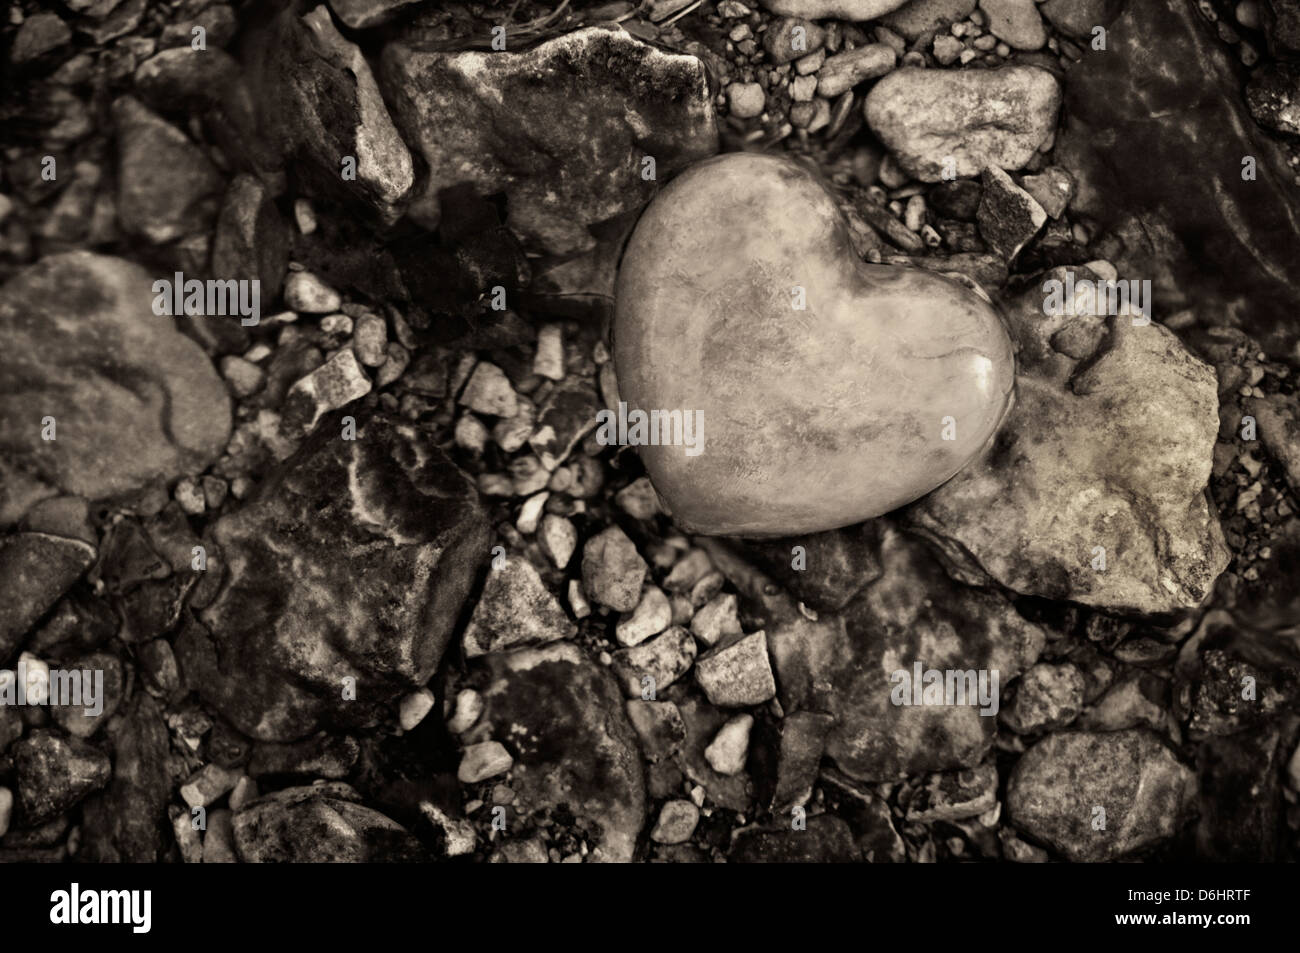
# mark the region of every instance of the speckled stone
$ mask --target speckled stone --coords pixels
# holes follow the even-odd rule
[[[631,239],[618,281],[615,354],[620,394],[630,408],[693,411],[703,421],[701,451],[690,457],[683,446],[640,446],[648,474],[678,525],[701,533],[770,536],[826,530],[887,512],[928,492],[960,470],[994,434],[1009,404],[1014,362],[1009,339],[992,307],[957,282],[926,272],[859,262],[846,226],[832,198],[813,175],[790,161],[750,154],[734,154],[701,163],[675,180],[643,215]],[[797,289],[803,289],[806,308],[796,310]]]

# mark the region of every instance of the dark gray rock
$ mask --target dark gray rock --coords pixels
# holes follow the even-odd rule
[[[0,605],[0,662],[5,662],[22,643],[23,638],[35,624],[81,576],[94,561],[96,548],[80,541],[42,533],[20,533],[0,538],[0,590],[6,594]]]
[[[97,748],[77,739],[65,739],[48,730],[36,730],[14,745],[12,754],[17,775],[19,800],[22,806],[24,824],[40,825],[60,815],[109,782],[111,770],[110,758]]]
[[[851,863],[860,860],[860,853],[848,824],[838,817],[823,814],[807,818],[806,830],[795,830],[788,826],[765,829],[749,829],[737,834],[728,857],[729,861],[735,863]]]
[[[1005,804],[1010,820],[1017,828],[1075,862],[1110,861],[1173,836],[1188,819],[1196,801],[1196,776],[1153,733],[1138,729],[1110,733],[1070,732],[1051,735],[1030,749],[1016,764],[1008,784]]]
[[[262,183],[251,175],[238,175],[231,183],[227,191],[218,217],[211,250],[211,274],[217,279],[260,280],[260,301],[266,307],[279,296],[287,264],[291,237],[288,229]]]
[[[291,741],[311,733],[321,720],[345,726],[371,722],[385,702],[429,680],[451,638],[459,611],[488,552],[488,528],[473,485],[436,446],[431,433],[415,425],[378,415],[358,422],[356,440],[343,440],[337,422],[324,424],[239,510],[221,517],[211,531],[229,568],[220,592],[178,639],[177,649],[186,682],[242,731],[262,741]],[[355,701],[345,698],[345,679],[355,679]]]
[[[361,804],[359,794],[347,785],[336,782],[284,789],[250,802],[233,816],[233,839],[239,858],[245,863],[347,863],[416,862],[429,859],[420,843],[402,826],[384,815]]]
[[[644,773],[636,734],[625,712],[625,703],[614,677],[571,644],[559,643],[541,648],[489,654],[482,659],[489,673],[482,720],[492,726],[491,736],[509,746],[513,759],[510,784],[517,797],[511,807],[526,819],[564,807],[589,834],[590,860],[601,862],[630,862],[646,813]]]

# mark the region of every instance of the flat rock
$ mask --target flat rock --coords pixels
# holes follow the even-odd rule
[[[143,269],[122,259],[83,252],[53,255],[17,273],[0,291],[0,378],[7,382],[0,397],[0,441],[6,459],[0,463],[0,511],[8,511],[19,488],[8,479],[12,467],[64,492],[97,499],[133,491],[152,481],[168,481],[181,474],[201,471],[222,452],[230,433],[230,401],[226,388],[199,345],[176,331],[173,318],[152,313],[152,281]],[[56,440],[41,439],[44,416],[55,417]]]
[[[346,784],[333,783],[283,789],[250,802],[233,815],[233,840],[239,859],[246,863],[347,863],[414,862],[427,859],[424,849],[408,831],[390,818],[360,803],[360,795]]]
[[[1176,0],[1128,3],[1123,15],[1109,27],[1106,51],[1086,49],[1067,80],[1066,121],[1056,143],[1055,160],[1079,180],[1071,212],[1111,245],[1106,255],[1122,273],[1152,278],[1158,306],[1171,312],[1190,307],[1203,325],[1235,324],[1257,338],[1266,351],[1281,356],[1293,353],[1300,337],[1294,317],[1296,300],[1300,300],[1300,273],[1294,266],[1294,249],[1300,246],[1300,210],[1288,150],[1250,118],[1241,91],[1245,77],[1234,51],[1192,5]],[[1243,158],[1255,159],[1255,178],[1243,180]],[[1173,62],[1190,64],[1187,70],[1170,71]]]
[[[717,135],[704,66],[696,57],[664,53],[622,31],[588,28],[547,41],[527,52],[444,52],[398,41],[384,49],[381,72],[400,127],[428,165],[429,173],[410,214],[428,228],[441,219],[439,192],[466,183],[483,195],[504,193],[508,209],[507,225],[532,249],[568,255],[597,247],[589,227],[638,208],[653,196],[658,184],[690,162],[717,151]],[[642,158],[654,157],[655,178],[642,178]]]
[[[1005,802],[1009,820],[1021,830],[1074,862],[1107,862],[1171,837],[1188,817],[1196,798],[1196,776],[1151,732],[1139,729],[1108,733],[1077,732],[1053,734],[1030,749],[1018,760],[1008,783]]]
[[[776,690],[769,659],[765,632],[759,631],[741,637],[716,648],[696,661],[695,668],[696,680],[711,702],[721,707],[737,707],[757,705],[774,697]]]
[[[1043,291],[1035,286],[1005,312],[1013,335],[1021,347],[1016,406],[983,457],[908,511],[911,520],[939,543],[949,561],[969,581],[988,575],[1015,592],[1055,599],[1066,599],[1114,611],[1160,614],[1199,606],[1229,560],[1221,532],[1204,496],[1219,426],[1215,371],[1190,354],[1172,333],[1157,323],[1133,327],[1133,317],[1045,316]],[[1077,329],[1091,321],[1105,334],[1095,351],[1077,360],[1055,350],[1065,326]],[[1050,281],[1064,277],[1063,268],[1042,276]]]
[[[789,713],[805,710],[832,714],[836,720],[826,739],[826,753],[845,774],[862,781],[886,781],[913,774],[975,766],[985,757],[995,733],[996,709],[983,716],[977,697],[942,705],[894,704],[898,671],[911,675],[916,662],[925,670],[987,673],[998,672],[998,693],[1037,658],[1046,640],[1043,631],[1021,618],[1002,596],[954,584],[925,544],[890,527],[883,535],[880,557],[884,574],[860,593],[840,615],[822,615],[816,622],[800,617],[774,626],[768,636],[784,709]]]
[[[953,159],[956,177],[974,176],[990,165],[1011,171],[1023,168],[1055,129],[1061,102],[1061,89],[1053,74],[1037,67],[1013,65],[989,70],[941,70],[910,68],[899,69],[877,82],[864,101],[864,115],[869,125],[909,175],[926,182],[940,182],[947,159]]]
[[[494,737],[509,740],[514,758],[511,786],[517,796],[511,808],[527,818],[534,813],[555,810],[563,805],[590,834],[590,859],[599,862],[630,862],[646,813],[644,773],[635,732],[626,715],[624,701],[614,677],[572,645],[561,643],[545,647],[484,656],[490,679],[483,693],[485,722],[491,725]]]
[[[229,570],[218,594],[178,639],[178,655],[187,683],[244,733],[263,741],[291,741],[309,734],[322,718],[344,725],[364,723],[379,715],[378,706],[427,682],[451,639],[458,615],[488,548],[488,528],[473,485],[436,446],[433,435],[413,424],[376,416],[358,422],[356,440],[344,440],[330,427],[308,440],[240,509],[222,516],[211,530]],[[343,697],[346,678],[355,679],[355,702]]]
[[[1040,49],[1047,43],[1047,34],[1035,0],[980,0],[980,8],[986,15],[989,32],[1015,49],[1028,51]]]

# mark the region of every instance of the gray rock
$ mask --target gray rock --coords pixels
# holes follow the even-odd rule
[[[28,17],[24,20],[14,36],[9,55],[12,63],[16,65],[24,65],[35,61],[43,56],[68,44],[71,39],[71,30],[55,13],[38,13]]]
[[[1020,351],[1016,403],[985,455],[909,510],[909,518],[941,546],[952,568],[970,582],[988,576],[1022,594],[1074,601],[1114,611],[1161,613],[1195,607],[1205,598],[1229,560],[1218,523],[1204,499],[1219,423],[1215,372],[1189,353],[1162,325],[1132,326],[1132,317],[1044,316],[1045,291],[1035,286],[1004,313]],[[1091,322],[1107,332],[1096,353],[1074,358],[1055,350],[1060,329]],[[1064,279],[1064,268],[1043,275],[1044,280]]]
[[[1035,0],[980,0],[980,9],[986,14],[989,31],[999,39],[1005,42],[1013,49],[1030,51],[1039,49],[1047,43],[1047,34]]]
[[[347,785],[335,782],[280,790],[249,803],[233,816],[233,842],[240,860],[247,863],[347,863],[408,862],[426,859],[424,849],[407,830],[386,816],[361,804],[359,795]],[[205,840],[205,863],[208,848]]]
[[[1295,492],[1300,493],[1300,401],[1293,396],[1275,394],[1265,398],[1246,401],[1247,412],[1256,418],[1259,437],[1269,452],[1282,466],[1285,471],[1287,480]]]
[[[785,15],[813,19],[831,17],[848,20],[870,20],[896,9],[904,4],[907,0],[760,0],[761,5],[772,12]]]
[[[1263,65],[1254,71],[1246,87],[1246,101],[1251,114],[1258,123],[1268,129],[1287,135],[1300,135],[1300,68],[1284,61],[1274,61]]]
[[[881,21],[888,28],[902,35],[909,41],[915,41],[928,31],[935,30],[963,20],[975,9],[978,0],[911,0],[883,17]]]
[[[82,673],[82,704],[52,705],[50,709],[53,720],[70,735],[83,739],[90,738],[109,722],[122,702],[126,685],[122,663],[117,656],[108,652],[97,652],[64,662],[59,668]],[[101,711],[89,715],[85,688],[87,684],[94,685],[102,675],[102,685],[96,702]]]
[[[55,818],[107,784],[111,773],[110,758],[98,749],[78,739],[64,739],[47,730],[36,730],[14,745],[12,755],[17,776],[19,800],[22,806],[24,822],[30,826],[42,824]]]
[[[464,183],[482,194],[505,193],[508,210],[507,224],[532,249],[567,255],[597,247],[589,227],[639,208],[654,195],[658,184],[691,162],[718,150],[713,110],[703,64],[693,57],[663,53],[624,32],[590,28],[547,41],[529,52],[445,52],[402,42],[390,43],[383,52],[381,71],[400,127],[426,161],[430,173],[412,207],[412,217],[429,228],[441,218],[439,191]],[[655,158],[655,179],[641,177],[643,156]]]
[[[520,554],[509,556],[503,568],[490,570],[481,595],[464,633],[464,650],[467,657],[531,645],[536,646],[572,637],[577,631],[555,597],[542,581],[535,568]]]
[[[1065,210],[1074,194],[1074,181],[1068,171],[1056,166],[1049,166],[1041,174],[1025,176],[1022,181],[1022,186],[1047,213],[1053,219],[1058,219]]]
[[[647,760],[653,763],[673,757],[681,748],[686,736],[686,729],[677,705],[669,701],[647,701],[632,699],[627,702],[628,716],[641,742],[642,750]]]
[[[0,589],[6,594],[0,608],[0,659],[8,659],[22,643],[23,638],[35,624],[86,571],[95,559],[96,548],[81,541],[43,533],[26,532],[0,538]]]
[[[776,784],[770,808],[776,815],[789,815],[794,807],[807,804],[811,797],[828,735],[834,723],[833,716],[821,712],[800,711],[789,714],[781,723]]]
[[[224,186],[224,178],[204,152],[183,133],[130,96],[123,96],[114,102],[112,108],[118,152],[118,218],[125,231],[159,244],[207,230],[217,207],[217,198]]]
[[[243,81],[241,68],[237,61],[222,49],[212,48],[199,52],[191,49],[187,42],[186,46],[163,50],[145,60],[136,68],[133,79],[135,92],[149,108],[161,111],[190,110],[201,112],[214,109],[225,109],[245,124],[253,120],[251,98]]]
[[[1040,12],[1058,30],[1075,39],[1091,39],[1093,29],[1098,26],[1108,27],[1124,8],[1124,0],[1045,0],[1040,6]]]
[[[307,778],[342,779],[350,773],[360,756],[360,745],[352,736],[323,732],[302,741],[282,744],[268,743],[257,743],[247,766],[247,773],[253,777],[262,777],[270,775],[295,776]]]
[[[217,279],[258,280],[261,306],[268,305],[279,296],[287,264],[290,241],[289,231],[261,181],[254,176],[242,174],[235,177],[227,190],[218,218],[211,251],[211,275]]]
[[[282,431],[287,436],[298,436],[310,432],[323,416],[365,396],[371,389],[371,382],[358,362],[355,353],[349,349],[341,349],[329,360],[294,383],[287,393],[282,411]]]
[[[776,688],[768,656],[767,640],[764,632],[760,631],[747,635],[714,649],[697,660],[695,666],[696,680],[712,704],[724,707],[737,707],[761,704],[775,696]]]
[[[997,802],[998,774],[995,765],[985,764],[970,770],[945,772],[930,775],[923,784],[911,792],[905,808],[905,816],[908,822],[928,824],[938,821],[951,822],[977,816],[993,808]]]
[[[621,612],[632,612],[640,601],[643,581],[648,567],[632,542],[618,526],[612,526],[587,541],[583,549],[582,578],[587,595],[596,602]]]
[[[1156,736],[1142,729],[1108,733],[1075,732],[1051,735],[1030,749],[1016,764],[1008,784],[1005,803],[1010,821],[1021,830],[1074,862],[1107,862],[1171,837],[1188,818],[1196,799],[1196,776]]]
[[[993,671],[998,673],[998,692],[1037,659],[1046,639],[1042,631],[1019,616],[1002,596],[954,584],[925,544],[892,528],[884,531],[880,553],[883,575],[860,593],[840,615],[823,615],[815,622],[799,616],[771,627],[768,638],[785,711],[821,711],[836,717],[827,739],[826,754],[850,777],[865,781],[886,781],[917,773],[972,767],[982,761],[992,742],[997,718],[982,714],[978,698],[941,705],[895,704],[899,670],[911,675],[916,662],[925,670],[987,672],[989,688]]]
[[[705,759],[713,770],[722,775],[727,776],[735,775],[744,770],[749,750],[750,735],[754,722],[753,715],[742,714],[734,717],[725,723],[705,750]]]
[[[571,644],[561,643],[545,647],[484,656],[492,677],[484,696],[484,721],[492,727],[492,736],[510,740],[514,757],[511,786],[518,795],[514,807],[525,814],[521,823],[528,824],[530,812],[553,810],[563,804],[595,836],[589,859],[599,862],[630,862],[645,818],[645,785],[636,735],[628,719],[615,679]]]
[[[991,167],[985,169],[982,176],[984,188],[977,216],[980,234],[992,250],[1009,264],[1044,225],[1047,219],[1047,213],[1030,194],[1020,187],[1002,169]]]
[[[894,68],[897,56],[893,48],[883,43],[876,43],[862,46],[827,58],[817,75],[817,95],[828,98],[834,98],[864,81],[884,75]]]
[[[1005,170],[1021,170],[1054,131],[1061,102],[1061,88],[1052,74],[1037,67],[1014,65],[991,70],[932,70],[913,68],[899,69],[877,82],[864,101],[864,115],[869,125],[909,175],[926,182],[940,182],[947,159],[952,158],[957,177],[972,176],[993,165]]]
[[[0,514],[15,506],[20,472],[67,493],[97,499],[133,491],[152,481],[167,481],[183,473],[201,472],[224,448],[230,432],[230,402],[226,389],[199,345],[175,331],[174,319],[153,313],[150,277],[139,267],[121,259],[82,252],[50,256],[14,276],[0,292],[0,380],[7,382],[0,394],[0,443],[7,459],[0,462]],[[55,417],[57,440],[42,440],[42,417]],[[126,378],[135,382],[129,390],[118,382]]]
[[[664,633],[640,645],[612,653],[612,668],[628,698],[655,697],[642,695],[647,691],[657,693],[669,686],[689,670],[696,656],[696,644],[689,632],[679,626],[674,626]]]
[[[1122,274],[1151,278],[1163,313],[1192,309],[1200,325],[1221,325],[1224,313],[1236,313],[1242,300],[1251,303],[1238,314],[1237,325],[1257,339],[1267,353],[1292,355],[1300,335],[1294,316],[1300,288],[1293,251],[1300,242],[1300,218],[1295,211],[1295,173],[1288,149],[1249,118],[1241,92],[1241,66],[1236,52],[1205,24],[1195,5],[1169,0],[1127,4],[1121,17],[1109,27],[1106,51],[1084,50],[1084,59],[1071,72],[1065,107],[1069,120],[1055,143],[1054,160],[1070,170],[1079,185],[1070,213],[1115,251],[1106,254]],[[1196,68],[1172,83],[1166,69],[1169,62],[1196,63]],[[1254,158],[1254,177],[1243,178],[1245,156]],[[1160,56],[1153,56],[1149,37],[1161,37]],[[1199,103],[1195,110],[1184,109],[1187,102]]]
[[[155,863],[162,859],[165,851],[164,826],[165,808],[172,796],[175,774],[170,747],[170,739],[160,704],[147,693],[140,692],[130,702],[119,717],[113,719],[105,730],[113,751],[113,776],[106,789],[88,800],[82,808],[84,845],[83,852],[87,860],[99,863]]]
[[[771,23],[763,35],[763,47],[769,61],[777,65],[787,63],[821,49],[825,41],[826,31],[823,27],[806,19],[787,17]]]
[[[760,85],[756,83],[732,83],[727,88],[727,100],[730,113],[737,118],[745,119],[758,117],[762,113],[766,103],[766,95]]]
[[[359,48],[344,38],[334,26],[326,8],[322,4],[299,18],[289,7],[247,39],[240,52],[259,111],[258,120],[261,133],[271,139],[278,154],[290,162],[309,190],[374,214],[382,223],[392,223],[401,215],[416,179],[411,155],[393,123],[372,72]],[[355,158],[355,178],[344,179],[344,157]]]
[[[1072,664],[1055,665],[1040,663],[1030,668],[1018,682],[1016,695],[1011,706],[1002,712],[1004,722],[1018,734],[1032,734],[1065,727],[1077,718],[1083,706],[1085,683],[1082,673]]]
[[[788,822],[782,826],[766,829],[747,829],[736,834],[728,859],[733,863],[851,863],[860,859],[860,853],[847,823],[838,817],[826,814],[807,818],[806,830],[792,830]]]
[[[412,424],[376,416],[358,422],[356,440],[345,440],[328,428],[317,433],[237,511],[222,516],[211,530],[230,571],[215,598],[182,633],[176,645],[186,682],[244,733],[264,741],[288,741],[308,735],[322,718],[338,724],[363,724],[380,715],[379,705],[428,681],[447,646],[480,561],[486,557],[490,534],[473,485],[435,446],[433,435]],[[355,702],[343,697],[344,678],[355,679]],[[349,606],[344,615],[323,607]]]
[[[661,809],[659,816],[650,834],[650,839],[657,844],[682,844],[690,839],[698,823],[700,816],[699,808],[689,800],[676,799],[666,802]]]

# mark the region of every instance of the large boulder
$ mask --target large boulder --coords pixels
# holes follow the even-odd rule
[[[0,293],[0,524],[20,515],[21,483],[33,481],[48,488],[96,500],[132,491],[150,482],[201,470],[221,453],[230,434],[230,402],[227,390],[200,346],[177,331],[173,317],[153,313],[152,279],[139,266],[118,258],[78,251],[48,257],[13,276]],[[54,417],[54,439],[43,439],[45,417]],[[212,322],[238,318],[201,318]]]
[[[1129,2],[1123,15],[1110,26],[1105,51],[1087,49],[1067,77],[1066,124],[1057,141],[1056,159],[1076,176],[1079,188],[1071,209],[1096,230],[1110,232],[1113,247],[1106,254],[1125,272],[1157,281],[1157,301],[1169,309],[1194,308],[1204,324],[1236,323],[1258,338],[1267,350],[1280,355],[1293,351],[1300,337],[1293,315],[1300,295],[1300,273],[1295,266],[1296,249],[1300,246],[1300,197],[1285,149],[1250,118],[1242,93],[1247,73],[1210,25],[1184,0]],[[1246,159],[1253,159],[1254,177],[1243,178]]]
[[[1070,600],[1112,611],[1157,614],[1193,608],[1203,601],[1230,557],[1205,495],[1219,423],[1216,375],[1213,369],[1189,353],[1172,333],[1157,322],[1135,327],[1132,316],[1044,315],[1044,293],[1036,286],[1015,302],[1006,315],[1020,351],[1016,405],[984,456],[909,510],[910,519],[938,543],[962,580],[978,584],[990,578],[1024,595]]]
[[[460,609],[488,552],[489,529],[473,485],[436,446],[434,435],[418,426],[377,415],[358,423],[355,440],[342,439],[341,429],[324,426],[260,488],[256,497],[216,522],[211,534],[229,570],[216,597],[182,633],[177,647],[187,683],[242,731],[262,741],[287,741],[306,736],[323,720],[343,725],[364,724],[374,717],[378,705],[429,680],[450,640]]]
[[[696,57],[664,53],[620,30],[589,28],[547,41],[529,52],[447,52],[397,41],[384,49],[381,72],[399,126],[429,166],[429,175],[411,207],[412,217],[431,228],[441,219],[439,192],[457,185],[470,184],[481,194],[505,193],[509,225],[531,249],[565,255],[591,250],[598,244],[588,228],[642,206],[674,171],[717,150],[717,133],[704,65]],[[655,174],[643,177],[646,157],[653,160]]]

